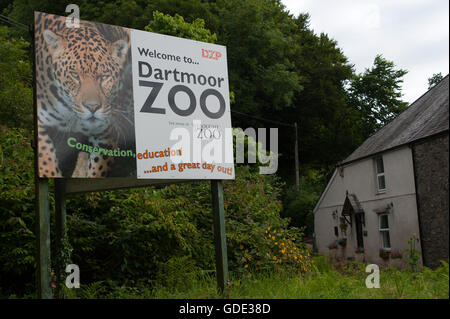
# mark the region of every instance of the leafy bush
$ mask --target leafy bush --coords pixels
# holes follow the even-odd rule
[[[283,202],[284,209],[281,213],[282,217],[287,217],[291,219],[290,225],[297,227],[303,227],[307,235],[311,235],[314,231],[313,227],[314,219],[313,210],[318,200],[325,185],[325,178],[318,170],[308,169],[306,175],[300,177],[300,183],[298,192],[294,186],[287,190],[285,198]]]
[[[167,186],[161,189],[151,188],[88,194],[72,199],[68,204],[69,237],[74,248],[73,260],[83,269],[84,278],[93,281],[110,279],[131,282],[144,280],[150,283],[161,280],[161,272],[175,255],[182,260],[188,255],[199,269],[214,271],[215,267],[213,239],[213,217],[211,211],[210,187],[208,183],[203,182]],[[298,264],[298,270],[306,271],[309,267],[306,261],[308,256],[301,244],[288,241],[282,238],[301,238],[302,234],[298,229],[287,229],[288,220],[280,217],[279,212],[281,205],[279,201],[280,186],[275,178],[252,173],[246,166],[237,169],[236,181],[224,183],[224,197],[229,263],[230,271],[245,272],[252,270],[266,270],[274,267],[278,263],[271,259],[275,254],[267,243],[265,230],[270,227],[280,230],[280,244],[284,243],[289,251],[296,250],[295,254],[278,255],[285,265],[292,265],[296,253],[305,260]],[[187,259],[187,265],[192,261]]]
[[[420,242],[418,238],[414,233],[408,241],[409,248],[407,250],[407,257],[408,255],[407,261],[410,267],[413,271],[417,270],[418,265],[420,258],[420,251],[416,249],[416,244]]]
[[[31,85],[32,73],[31,64],[26,50],[29,48],[29,43],[20,38],[13,37],[9,28],[4,26],[0,26],[0,121],[0,125],[7,125],[11,127],[18,127],[31,129],[33,125],[33,120],[32,83]]]
[[[68,223],[69,239],[74,249],[73,261],[79,265],[83,273],[84,280],[93,281],[110,279],[124,281],[130,285],[140,280],[150,283],[169,259],[173,256],[192,255],[196,257],[203,254],[200,250],[212,250],[202,244],[202,233],[197,228],[194,214],[201,213],[197,203],[190,203],[189,199],[176,196],[174,192],[174,187],[169,186],[162,189],[148,188],[80,195],[68,201]]]
[[[195,262],[190,256],[186,255],[181,257],[173,256],[158,269],[160,269],[156,277],[155,283],[154,287],[168,287],[170,291],[182,290],[180,291],[186,290],[193,286],[196,281],[198,280],[202,273],[201,269],[197,266]]]
[[[30,146],[31,134],[23,129],[9,129],[0,125],[0,251],[0,285],[3,289],[10,288],[23,292],[24,286],[28,283],[33,283],[35,260],[35,244],[34,227],[35,223],[34,212],[33,153]]]

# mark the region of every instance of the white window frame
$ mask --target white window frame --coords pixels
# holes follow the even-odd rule
[[[379,229],[381,240],[381,247],[382,249],[390,251],[392,246],[390,235],[389,220],[389,214],[387,213],[382,213],[381,215],[380,213],[378,217],[379,221]],[[389,237],[389,243],[391,247],[385,247],[385,245],[382,232],[387,232]],[[388,228],[381,228],[381,222],[382,216],[386,216],[388,225]]]
[[[386,192],[386,181],[384,164],[383,157],[381,156],[379,156],[375,158],[375,171],[376,179],[377,191],[378,193],[382,193]],[[380,173],[378,173],[378,161],[380,158],[383,163],[383,171]],[[380,188],[379,179],[381,176],[384,178],[384,188]]]

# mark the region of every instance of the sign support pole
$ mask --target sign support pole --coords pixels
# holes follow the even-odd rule
[[[227,293],[228,281],[228,274],[227,251],[226,242],[225,221],[224,212],[223,189],[223,184],[221,180],[211,180],[212,204],[214,219],[214,235],[215,243],[216,265],[216,271],[217,283],[220,293],[225,294]]]
[[[56,286],[55,296],[58,298],[63,298],[61,286],[64,282],[65,268],[70,258],[70,253],[67,249],[67,239],[66,216],[66,203],[65,199],[66,195],[65,189],[66,183],[66,179],[55,179],[55,221],[56,230],[55,235],[56,239],[55,252],[55,264]]]
[[[37,232],[36,236],[37,242],[37,282],[38,298],[43,299],[51,299],[52,297],[50,268],[51,270],[50,257],[50,224],[49,201],[48,197],[49,193],[48,179],[43,179],[37,178],[36,185],[37,205],[36,224]]]
[[[38,162],[38,136],[36,90],[36,82],[33,83],[34,109],[34,138],[32,142],[32,146],[35,154],[34,162],[35,176],[35,210],[36,254],[37,271],[36,275],[37,293],[37,298],[42,299],[52,299],[51,282],[50,240],[50,222],[49,199],[49,180],[46,178],[40,178],[38,173],[39,169]],[[33,56],[35,56],[35,48],[34,25],[30,25],[29,30],[32,38],[33,52]],[[33,79],[36,79],[36,65],[33,58]]]

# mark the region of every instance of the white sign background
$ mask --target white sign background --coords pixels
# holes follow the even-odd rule
[[[234,179],[234,165],[232,161],[233,144],[231,139],[225,139],[225,129],[231,130],[231,117],[230,110],[226,47],[212,44],[131,29],[131,43],[136,144],[137,179]],[[169,92],[176,85],[186,85],[193,93],[195,97],[195,109],[193,113],[187,116],[177,115],[169,105]],[[200,98],[203,92],[208,89],[217,90],[225,100],[225,111],[221,117],[216,119],[208,117],[202,110],[200,106]],[[198,151],[194,156],[193,140],[201,133],[198,129],[194,129],[194,121],[200,121],[202,126],[206,125],[209,129],[200,141],[201,149],[210,148],[213,142],[219,145],[211,152],[218,152],[219,161],[202,158]],[[181,149],[183,156],[190,152],[190,159],[182,161],[186,163],[198,163],[194,169],[186,167],[180,172],[179,163],[172,161],[170,157],[144,158],[142,154],[163,151],[168,149],[175,150]],[[161,88],[151,107],[165,110],[165,114],[142,112],[142,107],[154,88],[140,85],[140,81],[162,82]],[[181,91],[175,94],[175,103],[179,110],[188,110],[191,101],[187,93]],[[171,135],[176,128],[181,128],[188,132],[189,139],[182,148],[175,146],[181,137],[177,139],[171,139]],[[206,99],[206,105],[208,110],[213,113],[218,112],[220,103],[218,98],[210,94]],[[144,49],[150,52],[180,57],[177,61],[141,54]],[[207,82],[203,85],[198,84],[198,75],[204,75],[207,79],[213,76],[216,80],[216,85],[211,79],[212,86]],[[193,84],[192,77],[188,83],[186,74],[182,83],[181,72],[192,73],[196,75],[197,83]],[[220,139],[210,139],[211,131],[215,134]],[[150,74],[148,64],[152,67],[151,75],[147,77],[141,76]],[[165,76],[165,70],[173,71],[168,73],[166,80]],[[139,73],[139,63],[141,63],[142,74]],[[162,71],[163,80],[161,74],[157,69]],[[219,78],[223,78],[219,85]],[[164,166],[167,170],[161,171]]]

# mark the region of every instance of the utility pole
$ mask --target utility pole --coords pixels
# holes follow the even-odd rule
[[[297,126],[297,122],[294,123],[295,137],[295,169],[296,187],[297,191],[299,191],[299,165],[298,146],[298,135]]]

